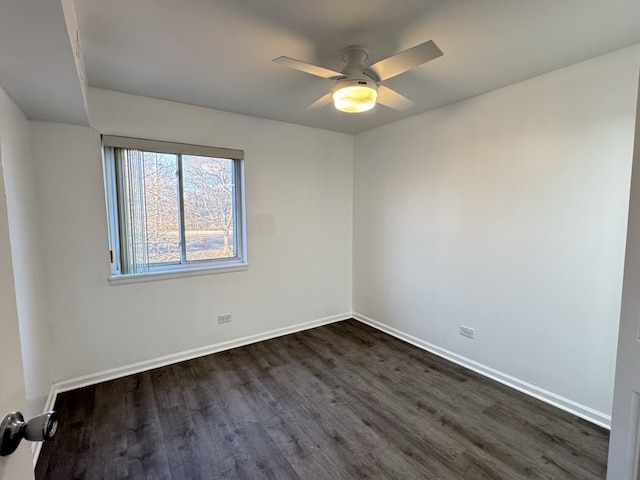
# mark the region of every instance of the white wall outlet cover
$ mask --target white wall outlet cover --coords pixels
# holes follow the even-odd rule
[[[475,330],[469,327],[466,327],[461,325],[460,328],[460,335],[473,339],[474,337]]]

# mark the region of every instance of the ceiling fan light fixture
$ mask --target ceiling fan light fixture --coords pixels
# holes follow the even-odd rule
[[[332,95],[334,105],[338,110],[349,113],[359,113],[367,111],[371,109],[375,106],[377,97],[377,85],[373,82],[365,80],[347,80],[338,83],[333,90]]]

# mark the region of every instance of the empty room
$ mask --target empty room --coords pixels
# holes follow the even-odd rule
[[[326,2],[197,0],[3,0],[0,4],[0,287],[0,380],[0,480],[139,479],[575,479],[639,480],[640,436],[640,177],[639,83],[640,71],[640,3],[636,0],[586,1],[431,0]]]

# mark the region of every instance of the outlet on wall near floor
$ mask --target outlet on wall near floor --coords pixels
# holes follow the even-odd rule
[[[226,314],[222,315],[219,315],[218,318],[218,323],[220,324],[227,323],[231,322],[231,314]]]
[[[472,328],[461,325],[460,328],[460,335],[473,339],[474,337],[475,330]]]

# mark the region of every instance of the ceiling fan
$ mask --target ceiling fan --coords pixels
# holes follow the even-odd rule
[[[339,110],[350,113],[357,113],[369,110],[375,106],[376,102],[396,110],[403,111],[413,105],[412,101],[380,83],[443,55],[441,51],[433,41],[428,41],[398,53],[370,65],[366,63],[369,57],[369,52],[365,47],[358,45],[352,45],[345,48],[342,52],[342,58],[346,63],[344,69],[340,72],[311,64],[284,56],[276,58],[273,62],[319,77],[334,80],[335,85],[332,91],[323,96],[307,108],[313,109],[325,106],[333,101],[335,106]]]

